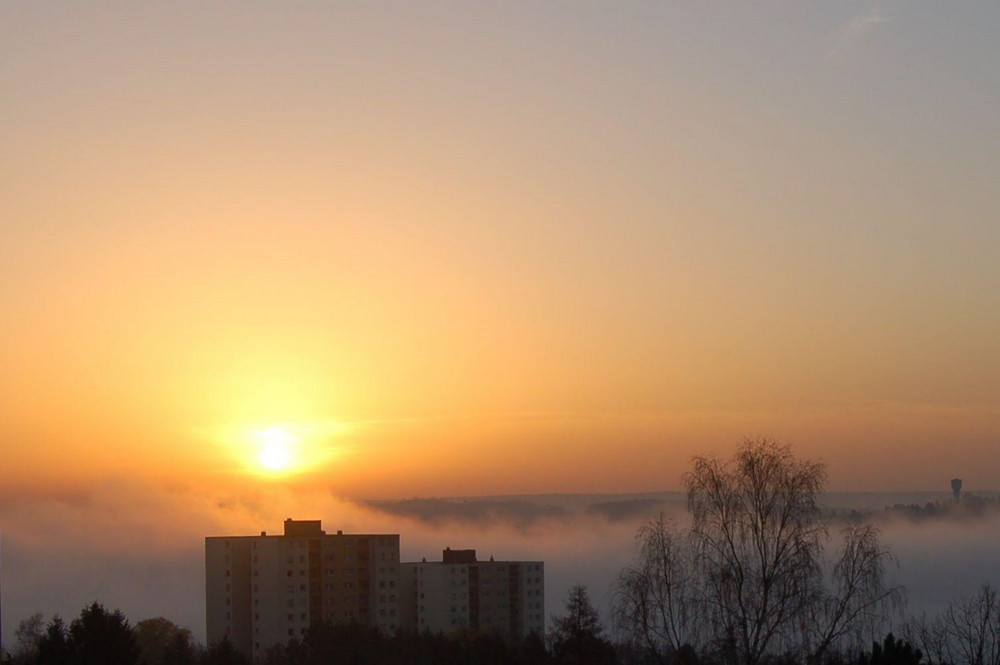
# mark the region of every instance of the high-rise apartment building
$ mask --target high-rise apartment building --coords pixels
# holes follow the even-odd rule
[[[258,661],[267,649],[304,634],[311,622],[324,620],[339,623],[356,622],[378,628],[388,635],[399,629],[399,534],[361,535],[323,532],[320,520],[295,520],[287,519],[281,536],[267,536],[206,537],[206,598],[207,634],[210,644],[228,638],[238,650]]]
[[[441,562],[402,563],[400,569],[399,609],[402,629],[447,633],[466,628],[495,634],[518,643],[532,633],[544,637],[544,563],[539,561],[477,561],[475,550],[444,549]]]

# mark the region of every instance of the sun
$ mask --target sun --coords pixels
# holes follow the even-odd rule
[[[345,453],[344,442],[337,443],[333,440],[349,431],[349,427],[341,422],[329,421],[271,421],[227,426],[220,428],[218,438],[226,445],[245,472],[266,480],[282,481],[298,475],[313,472],[342,457]]]
[[[296,465],[296,454],[299,441],[297,436],[284,429],[273,427],[267,429],[254,432],[254,437],[259,445],[257,461],[260,467],[267,471],[274,472],[281,472],[288,471]]]

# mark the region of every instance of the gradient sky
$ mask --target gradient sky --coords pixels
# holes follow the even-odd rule
[[[954,475],[976,490],[1000,487],[1000,3],[729,3],[53,2],[0,2],[0,480],[7,496],[76,494],[119,478],[165,487],[248,487],[271,483],[324,488],[345,497],[672,490],[695,453],[727,453],[746,435],[768,435],[827,462],[833,489],[944,489]],[[298,473],[266,473],[255,463],[262,431],[295,438]]]

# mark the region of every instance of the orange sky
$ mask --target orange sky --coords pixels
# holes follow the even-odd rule
[[[1000,273],[998,79],[995,7],[953,14],[945,7],[882,6],[718,8],[652,4],[570,7],[310,5],[64,7],[14,3],[0,8],[0,119],[4,159],[0,161],[0,483],[26,491],[69,490],[125,477],[157,483],[304,484],[352,497],[676,489],[692,454],[729,451],[744,435],[767,435],[792,444],[800,455],[824,458],[837,489],[939,489],[961,475],[969,488],[996,489],[1000,462]],[[297,436],[297,473],[262,473],[250,432],[271,428]]]

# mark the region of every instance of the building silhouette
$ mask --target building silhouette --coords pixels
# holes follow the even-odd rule
[[[441,562],[402,563],[400,574],[400,603],[401,625],[410,630],[448,633],[456,630],[467,629],[498,635],[514,642],[520,642],[532,632],[544,638],[544,562],[538,561],[478,561],[475,550],[453,550],[448,548],[443,551]]]
[[[476,551],[444,549],[441,562],[400,563],[400,538],[398,534],[326,534],[319,520],[285,520],[283,535],[206,537],[206,632],[210,645],[228,639],[236,649],[258,663],[269,648],[302,636],[313,622],[355,623],[376,628],[388,636],[400,631],[444,633],[471,629],[519,642],[532,633],[544,637],[544,562],[536,561],[477,561]]]
[[[311,622],[356,623],[376,627],[386,634],[393,634],[399,627],[397,598],[399,573],[399,534],[346,535],[341,532],[326,535],[319,520],[288,520],[281,535],[206,537],[206,612],[207,636],[210,643],[217,643],[228,637],[236,649],[257,661],[271,647],[303,635]]]

